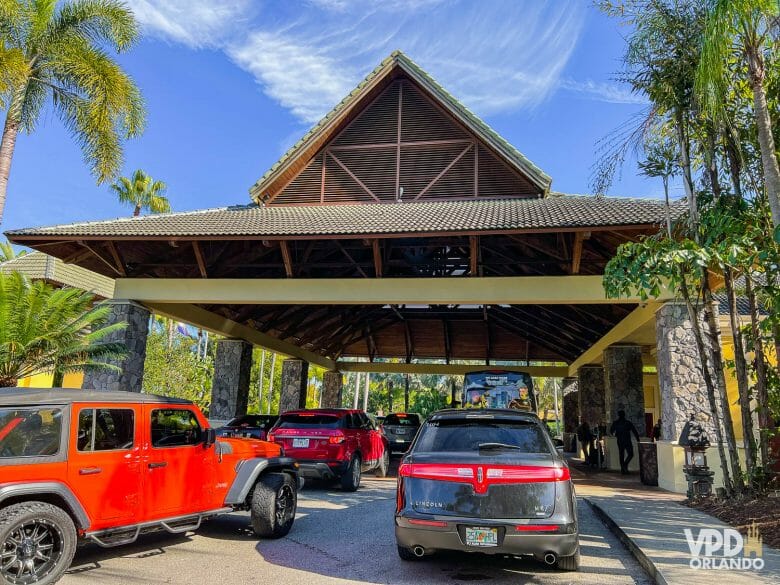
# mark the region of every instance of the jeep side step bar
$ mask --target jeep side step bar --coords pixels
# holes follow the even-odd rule
[[[136,541],[142,532],[152,528],[161,528],[172,534],[180,534],[196,530],[200,527],[203,520],[233,511],[232,507],[224,507],[197,514],[192,514],[151,521],[124,527],[112,528],[86,533],[85,537],[103,548],[111,548],[130,544]],[[120,536],[117,540],[109,540],[113,535]],[[188,520],[186,525],[176,525]],[[120,538],[124,535],[128,537]]]

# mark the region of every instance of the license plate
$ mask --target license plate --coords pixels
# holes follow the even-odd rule
[[[406,434],[406,430],[404,429],[399,429],[395,431],[395,434],[400,435],[404,435]]]
[[[498,546],[498,531],[494,528],[472,528],[466,527],[466,546],[485,547],[491,547]]]
[[[294,438],[292,442],[292,447],[295,448],[308,448],[309,446],[309,439],[307,438]]]

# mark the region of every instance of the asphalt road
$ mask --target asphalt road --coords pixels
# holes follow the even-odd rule
[[[472,554],[442,554],[415,562],[403,562],[397,557],[393,530],[395,480],[365,478],[359,492],[349,494],[327,486],[307,485],[299,496],[298,516],[289,537],[274,541],[258,541],[249,530],[248,513],[235,513],[206,522],[197,533],[180,536],[159,533],[145,536],[134,545],[105,550],[89,544],[79,549],[71,569],[62,581],[63,585],[110,584],[219,584],[310,585],[322,583],[369,583],[373,584],[468,583],[478,582],[566,584],[570,583],[627,584],[651,584],[650,580],[632,556],[596,517],[587,503],[581,500],[579,508],[581,537],[582,567],[579,573],[558,572],[532,560]]]

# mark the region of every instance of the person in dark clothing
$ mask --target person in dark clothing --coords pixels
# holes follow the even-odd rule
[[[636,428],[632,422],[626,419],[624,410],[618,410],[618,419],[613,422],[610,429],[610,433],[616,437],[618,446],[621,470],[621,474],[627,474],[629,464],[632,459],[634,454],[631,439],[632,434],[639,443],[639,436]]]
[[[661,419],[658,419],[658,420],[655,424],[652,430],[652,436],[653,442],[658,442],[661,438],[661,429],[662,423]]]
[[[576,430],[576,434],[581,446],[585,463],[588,464],[591,452],[592,436],[590,428],[587,421],[582,420]]]

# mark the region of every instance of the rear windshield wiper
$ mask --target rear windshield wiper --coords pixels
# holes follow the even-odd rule
[[[497,450],[502,449],[521,450],[525,450],[524,448],[516,445],[494,442],[490,442],[488,443],[480,443],[478,446],[479,450]]]

